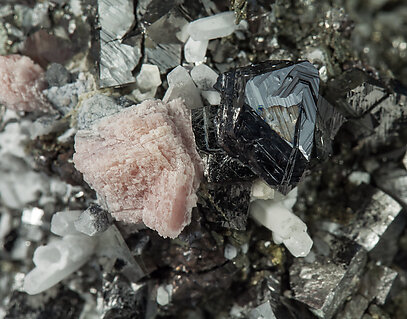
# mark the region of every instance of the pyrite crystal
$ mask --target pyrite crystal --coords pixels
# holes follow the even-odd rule
[[[285,194],[298,183],[310,158],[312,149],[317,108],[319,85],[319,76],[318,71],[310,62],[306,61],[295,63],[287,61],[269,61],[255,65],[236,69],[220,75],[215,87],[221,94],[222,99],[217,118],[217,133],[219,145],[231,156],[239,160],[269,184]]]

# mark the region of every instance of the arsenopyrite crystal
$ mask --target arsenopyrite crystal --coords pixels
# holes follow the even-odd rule
[[[124,0],[116,1],[113,5],[110,1],[104,0],[100,0],[98,3],[99,20],[101,28],[100,35],[100,59],[99,67],[100,87],[102,88],[114,86],[118,86],[134,82],[135,80],[131,72],[136,66],[140,59],[141,54],[138,42],[135,46],[124,43],[124,37],[134,23],[134,10],[132,1]]]
[[[217,133],[220,145],[229,155],[238,159],[269,184],[286,194],[290,189],[298,183],[305,169],[311,154],[313,143],[319,86],[319,78],[318,71],[312,64],[307,61],[296,63],[285,61],[270,61],[260,64],[236,69],[225,73],[220,76],[215,86],[221,93],[222,99],[217,120]]]
[[[289,272],[291,288],[294,294],[294,299],[308,305],[310,309],[317,317],[327,319],[332,318],[335,313],[345,301],[357,284],[360,275],[365,265],[367,257],[366,251],[359,245],[345,238],[332,236],[327,234],[320,234],[319,241],[322,244],[317,244],[317,253],[316,260],[310,263],[303,259],[297,258],[290,268]],[[322,247],[326,245],[327,251]]]

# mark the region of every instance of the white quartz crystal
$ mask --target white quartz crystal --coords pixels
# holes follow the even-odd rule
[[[251,201],[253,201],[259,199],[266,200],[275,198],[274,197],[274,189],[271,188],[264,180],[260,179],[259,179],[255,181],[254,182],[251,189]]]
[[[64,237],[50,241],[47,245],[38,247],[34,252],[33,261],[36,267],[25,276],[24,283],[24,290],[29,294],[37,294],[51,287],[59,282],[84,265],[93,253],[97,244],[97,240],[91,237],[79,233],[74,227],[73,221],[79,216],[80,212],[74,211],[55,213],[51,222],[51,231],[56,234]]]
[[[36,267],[25,276],[24,285],[24,290],[29,294],[37,294],[51,287],[78,269],[86,263],[93,252],[96,242],[92,237],[85,238],[85,236],[79,235],[69,235],[51,242],[44,246],[39,247],[35,250],[33,260]]]
[[[138,88],[142,91],[147,91],[152,89],[156,89],[157,87],[161,85],[161,81],[159,69],[156,65],[148,64],[143,64],[141,67],[140,71],[136,78],[136,84]]]
[[[237,248],[234,246],[230,244],[226,244],[224,251],[224,257],[229,260],[230,260],[234,259],[237,255]]]
[[[250,204],[250,214],[257,222],[271,230],[273,233],[273,240],[278,244],[283,243],[292,254],[296,257],[305,257],[309,252],[313,244],[312,240],[307,233],[307,227],[305,223],[292,212],[292,206],[295,204],[296,200],[297,189],[295,189],[285,196],[275,191],[274,199],[268,200],[256,200]]]
[[[131,93],[137,101],[140,102],[145,101],[143,100],[154,98],[158,87],[162,84],[159,70],[156,65],[148,64],[143,64],[139,73],[136,78],[136,89]]]
[[[178,66],[167,75],[167,79],[169,87],[164,96],[163,101],[166,103],[174,99],[179,98],[183,99],[187,107],[191,109],[198,108],[203,106],[199,91],[188,72],[183,66]]]
[[[7,153],[21,158],[25,157],[24,146],[24,142],[27,142],[27,135],[22,133],[22,123],[15,123],[11,123],[7,124],[3,131],[0,135],[0,157]]]
[[[213,88],[213,87],[217,80],[218,74],[212,69],[208,66],[204,64],[200,64],[196,66],[191,70],[191,76],[197,87],[201,90],[201,94],[204,99],[211,105],[219,105],[221,100],[220,93]]]
[[[356,185],[359,185],[363,183],[369,184],[370,182],[370,174],[366,172],[358,171],[354,171],[356,172],[352,172],[348,177],[349,182],[350,182]]]
[[[196,66],[191,70],[191,76],[197,87],[201,90],[205,91],[210,90],[214,90],[213,87],[217,80],[218,76],[218,75],[213,69],[208,66],[204,64],[200,64]]]
[[[53,215],[51,223],[51,232],[57,235],[62,236],[73,234],[79,234],[74,225],[75,219],[76,221],[79,217],[82,211],[65,211],[61,212],[58,212]]]
[[[192,22],[188,25],[188,32],[192,39],[198,41],[209,40],[213,39],[227,36],[233,33],[237,29],[237,25],[235,23],[235,16],[234,12],[230,11],[221,13],[211,16],[199,19]]]
[[[184,47],[184,54],[186,61],[192,63],[199,62],[203,61],[206,55],[206,53],[208,45],[208,40],[196,41],[194,40],[190,37],[186,43]]]
[[[34,208],[27,208],[23,210],[22,214],[21,221],[26,224],[39,226],[40,225],[42,224],[42,218],[44,214],[44,211],[41,209],[37,207],[32,207]]]
[[[157,303],[162,306],[164,306],[168,304],[170,302],[172,294],[173,287],[170,283],[169,285],[163,286],[159,286],[157,290]]]
[[[48,187],[48,180],[41,174],[33,171],[20,159],[8,154],[2,156],[3,161],[0,167],[0,199],[5,206],[15,209],[21,209],[29,203],[33,202],[39,199],[41,194],[47,193]],[[3,165],[7,167],[2,167]]]

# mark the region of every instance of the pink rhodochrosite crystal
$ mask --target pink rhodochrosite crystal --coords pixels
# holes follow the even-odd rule
[[[29,112],[37,110],[44,111],[48,110],[50,106],[46,98],[41,92],[47,87],[44,71],[40,66],[36,64],[28,57],[19,55],[10,55],[8,56],[0,56],[0,103],[4,104],[7,108],[18,111],[25,111]]]
[[[202,162],[197,152],[191,123],[190,112],[181,100],[177,99],[166,104],[159,100],[149,100],[97,121],[89,130],[80,130],[76,135],[74,161],[76,168],[84,174],[84,178],[104,200],[113,216],[118,220],[130,223],[144,222],[146,226],[156,230],[161,236],[174,238],[178,236],[184,227],[190,223],[192,209],[196,204],[197,198],[196,194],[202,174]]]

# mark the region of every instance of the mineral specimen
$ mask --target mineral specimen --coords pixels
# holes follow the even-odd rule
[[[167,75],[167,79],[169,87],[164,96],[163,101],[167,102],[177,98],[182,98],[184,101],[187,107],[191,109],[198,108],[203,106],[199,91],[193,81],[187,70],[183,66],[178,66]]]
[[[235,23],[235,19],[234,12],[224,12],[212,16],[200,19],[194,21],[189,24],[187,30],[193,40],[198,41],[210,40],[216,38],[228,36],[236,30],[237,26]]]
[[[370,252],[370,257],[374,259],[379,258],[383,262],[386,260],[392,260],[396,251],[393,250],[394,244],[401,233],[405,224],[405,218],[402,212],[402,207],[392,198],[383,192],[372,187],[362,184],[358,190],[361,194],[363,200],[358,202],[358,208],[355,212],[350,220],[346,224],[342,225],[333,224],[329,231],[334,234],[346,237],[356,242]],[[390,255],[387,257],[384,255]]]
[[[276,193],[273,200],[256,200],[250,204],[250,215],[259,223],[272,231],[275,243],[279,244],[283,243],[292,254],[297,257],[304,257],[308,255],[312,246],[312,240],[307,233],[307,227],[303,221],[294,214],[292,213],[291,209],[296,200],[296,189],[294,189],[286,196]]]
[[[78,218],[74,223],[76,230],[89,236],[94,236],[103,232],[107,230],[111,224],[111,220],[107,212],[100,207],[100,206],[95,204],[91,204],[88,209],[81,213],[81,214]]]
[[[319,318],[330,319],[345,301],[355,287],[358,282],[359,277],[365,265],[367,256],[366,251],[359,245],[350,241],[345,238],[336,238],[332,236],[321,236],[322,240],[328,245],[329,249],[328,253],[324,252],[319,253],[316,260],[312,263],[308,263],[303,259],[296,259],[290,269],[290,286],[294,293],[294,298],[308,305],[313,313],[317,315]]]
[[[184,47],[184,53],[186,61],[194,63],[195,62],[199,62],[203,61],[205,57],[208,44],[208,40],[198,41],[196,41],[191,38],[189,38]]]
[[[252,181],[256,178],[254,174],[249,168],[245,166],[238,160],[231,157],[222,150],[220,148],[217,142],[215,120],[217,111],[217,107],[213,106],[205,106],[205,107],[192,110],[192,120],[196,143],[204,163],[204,174],[209,183],[223,183],[221,182],[231,183],[245,181]]]
[[[197,86],[201,91],[201,96],[206,100],[207,100],[210,105],[220,105],[220,96],[219,92],[215,91],[213,87],[217,80],[218,74],[212,69],[208,66],[204,64],[199,64],[192,69],[190,74],[193,80]]]
[[[313,143],[319,85],[319,79],[318,70],[306,61],[295,64],[287,61],[270,61],[264,63],[230,71],[219,76],[215,88],[221,92],[222,98],[217,120],[217,133],[220,145],[229,155],[238,159],[249,167],[269,184],[285,194],[298,183],[310,158]]]
[[[159,69],[156,65],[147,64],[143,64],[139,73],[136,78],[136,85],[137,87],[132,93],[136,100],[140,102],[145,101],[143,100],[154,98],[157,91],[157,88],[161,85],[161,81]]]
[[[81,267],[85,264],[93,253],[96,245],[96,240],[91,237],[82,234],[75,230],[73,224],[73,220],[79,216],[76,212],[58,212],[53,218],[51,230],[56,234],[64,237],[51,242],[45,246],[38,247],[34,253],[33,260],[36,267],[29,273],[25,276],[24,283],[24,290],[30,294],[37,294],[49,288]]]
[[[6,107],[18,111],[25,111],[29,112],[37,110],[40,111],[48,111],[51,107],[42,92],[47,86],[43,69],[29,58],[24,56],[16,55],[10,55],[8,56],[0,56],[0,103],[4,104]]]
[[[407,232],[405,228],[407,201],[407,157],[401,162],[407,147],[407,88],[407,67],[406,1],[382,0],[329,1],[211,0],[0,0],[0,55],[24,54],[45,69],[49,88],[40,90],[52,107],[48,113],[15,111],[0,102],[0,319],[62,318],[67,319],[202,318],[353,319],[405,319],[407,311]],[[72,162],[76,130],[97,136],[88,151],[99,150],[87,160],[107,190],[116,189],[115,197],[140,209],[149,198],[168,199],[174,190],[168,185],[165,194],[157,191],[164,165],[149,164],[148,160],[172,160],[167,147],[139,155],[130,121],[116,122],[115,131],[123,133],[102,140],[96,127],[127,110],[134,113],[135,105],[153,97],[162,98],[168,88],[168,101],[180,96],[191,111],[195,141],[204,169],[190,223],[175,239],[162,238],[156,231],[141,224],[111,223],[108,199],[90,188]],[[59,265],[62,273],[71,267],[73,257],[82,254],[89,238],[96,243],[88,262],[54,286],[34,296],[24,292],[24,276],[32,267],[32,254],[40,246],[33,261],[49,263],[50,273]],[[231,88],[230,118],[237,123],[229,135],[218,134],[220,125],[225,122],[225,96],[214,88],[219,74],[242,66],[253,71],[250,76],[238,74]],[[297,59],[306,59],[320,72],[320,92],[310,89],[315,78],[309,71],[290,81],[295,94],[270,94],[272,88],[286,87],[283,76],[279,87],[273,77],[280,72],[305,65]],[[306,231],[313,240],[311,251],[303,258],[294,258],[276,233],[304,233],[305,226],[292,213],[308,224]],[[311,152],[302,144],[301,120],[308,119],[306,92],[317,102]],[[151,116],[136,124],[148,146],[163,146],[152,133]],[[268,144],[287,147],[273,157],[251,157],[251,142],[258,140],[256,152],[269,154]],[[247,213],[261,202],[272,212],[258,219],[274,231],[260,225]],[[59,214],[49,223],[54,211],[69,211],[73,220],[55,227]],[[260,61],[293,60],[283,68],[266,69],[267,63],[255,70]],[[292,136],[297,136],[299,161],[288,164],[288,157],[295,148]],[[256,92],[268,103],[257,113],[252,104]],[[152,192],[140,192],[139,203],[126,196],[141,185]],[[285,171],[301,180],[280,186]],[[281,176],[273,184],[264,177],[277,175],[272,169],[279,164]],[[152,178],[147,182],[132,174],[137,167]],[[176,154],[184,159],[187,148],[182,140]],[[61,243],[61,260],[51,249],[56,241]],[[178,126],[165,115],[163,121],[175,130]],[[253,112],[255,120],[248,124],[245,110]],[[288,193],[298,181],[298,197]],[[281,215],[291,217],[293,225],[280,221]],[[101,90],[92,77],[102,75]],[[304,240],[290,247],[298,249],[308,243]],[[79,243],[68,240],[71,236],[82,236]],[[47,274],[39,279],[40,286],[47,281]],[[173,208],[163,203],[164,214]],[[366,183],[376,188],[371,193],[366,187]],[[159,138],[167,142],[172,133]],[[53,232],[69,234],[58,238]],[[303,111],[299,120],[295,108]],[[10,92],[0,92],[0,100]],[[183,161],[172,161],[170,168]],[[278,190],[290,196],[285,199]]]
[[[99,19],[101,27],[100,34],[100,51],[99,72],[100,88],[124,85],[136,81],[131,72],[136,66],[141,57],[140,45],[139,41],[133,46],[123,42],[124,37],[134,23],[134,16],[133,1],[123,0],[116,2],[114,6],[108,0],[99,0],[98,5]],[[117,19],[118,15],[122,18]]]
[[[149,100],[137,105],[133,106],[98,121],[89,129],[79,131],[76,136],[74,160],[76,168],[84,174],[84,178],[97,192],[115,218],[126,222],[135,223],[143,221],[147,226],[158,231],[161,236],[176,238],[183,228],[190,223],[192,207],[196,205],[197,198],[195,193],[199,185],[202,173],[202,165],[201,160],[195,149],[195,143],[191,126],[190,114],[181,100],[174,100],[166,104],[158,100]]]
[[[254,181],[251,190],[251,201],[259,199],[266,200],[275,198],[274,197],[274,189],[273,189],[262,180],[258,179],[259,180]]]

